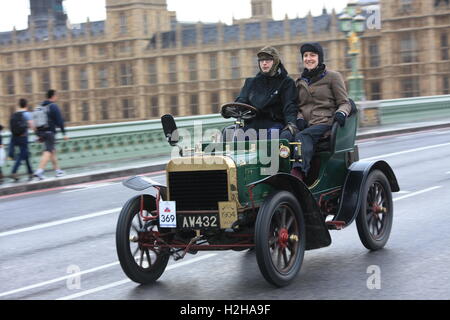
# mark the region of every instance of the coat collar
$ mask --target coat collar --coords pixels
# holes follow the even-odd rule
[[[317,83],[319,83],[328,75],[328,71],[326,69],[325,71],[314,79],[312,79],[313,81],[303,77],[301,77],[296,80],[296,84],[298,85],[302,85],[306,88],[308,88],[313,85]]]

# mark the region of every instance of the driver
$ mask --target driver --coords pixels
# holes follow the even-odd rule
[[[293,79],[287,75],[288,73],[280,60],[280,56],[278,52],[275,48],[268,46],[260,50],[257,54],[260,72],[253,78],[247,78],[243,87],[235,102],[245,103],[255,107],[259,112],[256,118],[247,121],[243,130],[254,129],[257,131],[261,129],[268,129],[268,140],[275,129],[279,132],[284,129],[283,135],[288,134],[295,135],[298,131],[296,124],[296,120],[298,109],[297,101],[298,93]]]

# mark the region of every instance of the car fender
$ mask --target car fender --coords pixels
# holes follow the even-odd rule
[[[331,237],[322,214],[316,200],[306,185],[299,179],[287,173],[279,173],[251,183],[246,186],[251,187],[260,184],[267,184],[278,190],[285,190],[291,192],[298,200],[303,211],[306,225],[306,243],[305,249],[308,250],[316,249],[328,246],[331,244]]]
[[[130,178],[129,178],[122,182],[122,184],[126,187],[136,191],[142,191],[148,189],[152,187],[160,191],[161,195],[163,199],[166,199],[167,191],[167,186],[164,185],[159,183],[148,177],[140,176],[134,176]]]
[[[380,170],[385,174],[389,182],[392,192],[396,192],[400,191],[399,185],[396,177],[392,169],[386,161],[382,160],[376,161],[362,161],[354,162],[350,167],[344,185],[342,194],[340,200],[340,207],[338,213],[332,221],[344,221],[346,226],[350,225],[355,220],[360,209],[361,201],[361,196],[363,188],[369,174],[374,170]]]

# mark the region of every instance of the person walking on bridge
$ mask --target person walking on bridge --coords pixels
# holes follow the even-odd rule
[[[52,162],[56,177],[60,177],[64,175],[64,171],[60,169],[57,158],[56,147],[55,149],[56,139],[55,140],[56,132],[56,127],[59,127],[64,137],[64,140],[68,140],[65,130],[63,117],[57,104],[57,95],[55,90],[52,89],[47,92],[47,99],[34,111],[33,116],[36,128],[36,133],[44,145],[44,150],[37,170],[35,171],[34,176],[41,180],[45,179],[44,172],[48,161]]]
[[[15,163],[12,169],[11,177],[16,183],[19,179],[17,172],[22,162],[25,161],[30,181],[33,177],[33,171],[31,166],[29,157],[28,140],[28,129],[34,129],[34,125],[32,120],[32,116],[30,112],[28,112],[28,101],[25,99],[20,99],[18,108],[15,113],[11,117],[10,123],[11,133],[11,140],[10,142],[12,150],[12,154],[15,155],[14,149],[19,146],[19,154],[16,156]]]

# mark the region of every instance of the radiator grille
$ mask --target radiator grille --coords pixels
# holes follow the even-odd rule
[[[218,210],[218,201],[228,201],[227,174],[226,170],[217,170],[215,171],[200,171],[178,172],[168,172],[169,182],[170,201],[176,201],[176,208],[181,211],[202,210]]]

